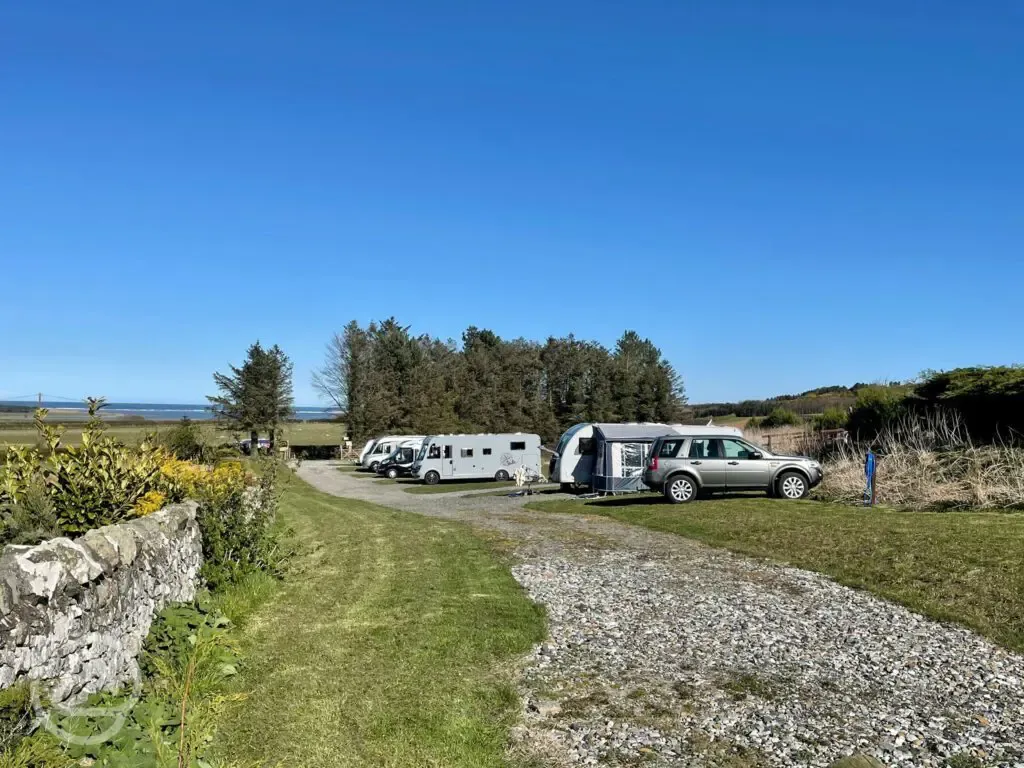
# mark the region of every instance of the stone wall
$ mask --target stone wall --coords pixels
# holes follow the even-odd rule
[[[196,517],[196,505],[191,502],[169,506],[158,512],[126,523],[96,529],[75,540],[57,538],[35,546],[7,546],[0,557],[0,690],[23,678],[44,681],[54,702],[78,701],[91,692],[114,689],[135,679],[138,673],[137,657],[154,616],[169,602],[191,600],[195,594],[201,560],[201,539]]]

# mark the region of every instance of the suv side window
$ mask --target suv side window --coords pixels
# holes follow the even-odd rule
[[[661,445],[658,454],[659,458],[674,458],[682,442],[681,440],[666,440]]]
[[[713,439],[699,438],[691,439],[688,457],[692,459],[702,459],[717,455]]]
[[[730,459],[750,459],[755,451],[751,446],[738,440],[732,439],[724,439],[722,442],[724,449],[724,457]]]

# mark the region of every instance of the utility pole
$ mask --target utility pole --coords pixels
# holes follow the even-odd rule
[[[38,408],[42,408],[43,397],[43,393],[39,392],[41,393],[38,393]]]

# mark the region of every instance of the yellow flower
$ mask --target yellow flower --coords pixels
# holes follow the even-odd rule
[[[164,506],[166,499],[165,495],[159,491],[151,490],[144,495],[135,506],[133,510],[134,515],[139,517],[151,514],[159,510]]]

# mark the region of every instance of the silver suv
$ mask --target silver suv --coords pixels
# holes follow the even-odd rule
[[[819,463],[809,458],[775,455],[740,438],[717,436],[669,436],[656,438],[643,477],[644,483],[656,491],[663,492],[671,503],[688,503],[701,494],[726,491],[761,490],[773,496],[794,500],[804,498],[812,488],[821,482],[822,470]]]

